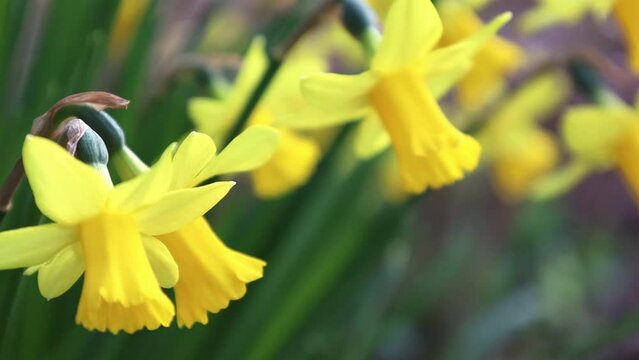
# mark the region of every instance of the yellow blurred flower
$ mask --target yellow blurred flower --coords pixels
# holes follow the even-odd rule
[[[535,186],[534,196],[543,199],[557,196],[571,188],[590,173],[615,169],[619,171],[635,199],[639,204],[639,164],[636,160],[639,156],[639,100],[634,108],[619,104],[603,106],[597,106],[591,105],[574,107],[567,112],[562,123],[562,135],[566,144],[572,155],[571,162],[562,169],[540,180]]]
[[[28,273],[38,272],[39,291],[49,300],[66,292],[84,274],[84,283],[75,321],[90,330],[118,332],[123,330],[129,333],[145,328],[152,329],[169,325],[174,315],[174,305],[159,287],[173,287],[178,279],[178,269],[168,250],[155,236],[177,230],[202,215],[223,198],[232,186],[233,182],[220,182],[188,190],[168,191],[171,180],[170,156],[172,149],[167,150],[154,168],[145,174],[113,187],[109,178],[92,167],[77,160],[52,141],[28,135],[23,148],[24,167],[38,207],[54,223],[0,232],[0,269],[29,267]]]
[[[150,0],[122,0],[119,4],[110,36],[108,50],[109,58],[119,60],[127,53],[136,35],[141,22],[148,8]]]
[[[495,186],[502,197],[508,200],[517,200],[526,195],[535,181],[555,167],[559,159],[559,154],[555,139],[549,132],[540,127],[538,123],[548,117],[550,113],[566,101],[569,92],[567,82],[553,73],[546,73],[533,79],[521,88],[499,108],[478,136],[479,140],[485,150],[485,159],[491,164]]]
[[[636,200],[639,200],[639,164],[637,160],[639,156],[639,102],[635,108],[625,107],[610,107],[582,106],[571,109],[567,114],[563,123],[563,135],[567,145],[577,160],[590,165],[590,171],[617,169],[623,177]]]
[[[516,44],[501,37],[497,36],[487,41],[475,57],[473,67],[461,80],[457,90],[460,104],[469,110],[475,110],[483,106],[500,94],[506,83],[506,77],[520,66],[524,59],[523,50]],[[444,27],[444,32],[439,44],[444,46],[461,41],[478,32],[483,27],[483,23],[471,7],[451,2],[445,2],[439,7]]]
[[[442,24],[434,7],[429,1],[413,0],[397,0],[391,7],[385,23],[385,32],[377,52],[372,59],[370,70],[358,75],[316,74],[302,80],[302,91],[309,105],[304,114],[296,114],[290,117],[291,123],[298,127],[324,127],[364,118],[356,136],[356,150],[363,157],[371,156],[388,147],[391,142],[398,160],[403,183],[407,191],[419,193],[430,187],[436,188],[450,184],[462,178],[465,172],[474,170],[479,160],[480,147],[476,140],[462,133],[450,123],[438,105],[436,98],[449,90],[452,85],[472,67],[472,59],[483,43],[510,19],[510,14],[503,14],[475,35],[451,46],[433,50],[442,35]]]
[[[258,124],[274,126],[281,134],[279,146],[271,160],[253,172],[252,177],[256,193],[262,197],[276,197],[288,192],[305,183],[313,172],[320,157],[320,149],[313,139],[290,130],[278,123],[278,118],[304,105],[298,86],[298,78],[304,74],[324,69],[325,63],[322,59],[314,55],[294,54],[283,64],[266,93],[249,120],[249,124]],[[197,129],[209,135],[218,143],[225,138],[266,69],[268,61],[266,56],[264,40],[258,37],[253,42],[246,56],[233,87],[224,99],[199,98],[192,99],[189,103],[189,113]]]

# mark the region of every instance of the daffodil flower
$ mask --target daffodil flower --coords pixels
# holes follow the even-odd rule
[[[283,126],[279,126],[277,120],[280,114],[292,111],[303,102],[297,86],[297,79],[305,72],[323,70],[324,63],[319,57],[307,56],[302,58],[292,55],[282,66],[271,85],[249,120],[249,124],[274,125],[281,135],[278,149],[269,162],[253,171],[252,175],[254,187],[258,197],[277,197],[305,183],[312,173],[320,156],[319,146],[311,138],[297,133]],[[224,99],[198,98],[192,99],[189,104],[189,113],[198,130],[209,135],[218,143],[222,141],[241,112],[247,100],[267,67],[264,39],[256,38],[251,45],[236,79],[234,87]]]
[[[548,131],[539,126],[539,122],[545,119],[562,104],[566,101],[569,92],[566,81],[554,73],[548,73],[535,77],[521,88],[499,108],[477,137],[485,150],[485,159],[491,165],[495,186],[501,196],[507,200],[517,200],[527,195],[533,183],[555,167],[559,159],[559,151],[554,136]],[[548,98],[549,93],[554,95]]]
[[[198,188],[168,191],[171,181],[171,149],[167,150],[154,168],[146,174],[114,186],[97,170],[77,160],[52,141],[29,135],[25,141],[23,152],[24,167],[38,207],[54,223],[0,232],[0,269],[30,267],[29,273],[37,271],[40,292],[47,299],[57,297],[69,289],[84,272],[84,282],[75,321],[88,329],[117,333],[120,329],[130,333],[145,327],[151,329],[169,325],[174,315],[174,306],[159,286],[172,287],[178,281],[178,269],[168,250],[155,236],[177,230],[205,213],[232,188],[233,182],[219,182]]]
[[[189,327],[198,322],[204,324],[208,323],[208,312],[216,313],[227,307],[230,301],[243,297],[246,292],[246,284],[262,277],[265,262],[230,249],[218,237],[204,218],[200,217],[174,231],[157,237],[166,247],[177,264],[180,274],[179,279],[174,286],[178,325]],[[255,125],[249,127],[231,142],[223,151],[216,155],[216,146],[209,136],[201,133],[193,132],[186,137],[174,154],[171,162],[174,175],[169,188],[173,191],[188,191],[199,183],[218,175],[248,171],[261,166],[268,161],[276,150],[278,141],[278,132],[267,126]]]
[[[475,139],[462,133],[450,123],[439,106],[436,99],[450,89],[472,66],[472,59],[483,43],[511,18],[511,14],[503,14],[475,35],[453,45],[433,50],[442,35],[442,23],[432,3],[424,0],[396,0],[392,6],[385,22],[385,31],[377,52],[372,59],[371,69],[358,75],[318,74],[303,79],[301,86],[309,107],[304,116],[291,116],[291,124],[302,128],[325,127],[365,118],[356,135],[356,151],[363,157],[369,157],[388,147],[391,142],[398,160],[402,180],[406,189],[413,193],[423,192],[427,187],[438,188],[460,180],[465,173],[476,168],[480,153],[480,146]]]
[[[602,171],[610,169],[618,169],[635,198],[639,202],[639,164],[636,160],[639,156],[639,100],[634,108],[626,107],[608,107],[586,106],[575,107],[568,112],[562,124],[562,133],[567,145],[575,157],[575,161],[588,165],[589,171]]]
[[[475,56],[473,67],[461,80],[457,89],[458,97],[462,106],[469,110],[475,110],[485,105],[502,92],[506,83],[506,76],[513,72],[522,64],[524,56],[523,51],[519,46],[499,36],[495,37],[487,41]],[[439,7],[444,26],[444,31],[439,45],[444,46],[458,42],[478,32],[483,26],[482,20],[476,14],[471,7],[457,3],[445,2]]]

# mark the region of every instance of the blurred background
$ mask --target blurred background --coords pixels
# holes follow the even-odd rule
[[[358,163],[352,156],[346,127],[329,134],[323,157],[308,183],[277,199],[259,199],[254,195],[247,176],[238,176],[239,186],[209,214],[212,225],[228,246],[268,261],[264,278],[251,284],[245,297],[209,318],[209,324],[117,335],[86,331],[73,322],[81,285],[49,303],[39,295],[35,278],[19,284],[20,271],[4,271],[0,276],[0,357],[8,359],[141,359],[559,359],[639,359],[639,257],[637,207],[619,175],[611,171],[594,174],[562,196],[545,201],[504,199],[495,189],[488,164],[455,185],[408,199],[386,194],[383,173],[387,155]],[[20,155],[22,142],[34,119],[67,94],[101,89],[132,101],[127,109],[109,111],[125,130],[130,147],[149,163],[169,144],[194,129],[187,109],[190,98],[211,95],[212,80],[221,78],[231,82],[254,35],[264,34],[272,47],[285,43],[318,6],[316,1],[272,0],[217,1],[213,0],[0,0],[0,178],[5,178]],[[622,98],[631,102],[639,83],[625,65],[626,49],[614,18],[598,19],[588,15],[574,24],[554,26],[528,35],[518,29],[517,18],[536,4],[535,0],[496,0],[477,11],[485,21],[504,11],[512,11],[515,19],[499,33],[525,50],[525,64],[509,74],[506,95],[529,79],[532,72],[550,63],[560,69],[576,51],[597,59],[604,82]],[[345,31],[330,52],[331,68],[335,72],[354,73],[365,68],[359,48]],[[2,227],[21,227],[36,222],[38,215],[30,204],[27,185],[23,185]],[[550,111],[542,126],[555,135],[565,107],[589,102],[588,97],[571,85],[564,102]],[[338,22],[339,8],[326,12],[313,32],[319,37]],[[452,93],[443,100],[450,118],[477,118],[464,113]],[[490,119],[491,106],[478,113]],[[560,163],[570,155],[561,147]]]

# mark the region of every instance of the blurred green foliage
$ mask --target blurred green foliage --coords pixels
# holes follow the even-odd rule
[[[378,158],[347,167],[349,127],[345,128],[333,143],[310,182],[294,193],[277,200],[255,200],[242,177],[240,188],[209,215],[227,245],[268,260],[264,279],[250,285],[246,298],[232,302],[228,310],[211,316],[209,325],[185,329],[172,328],[115,335],[87,331],[73,323],[80,289],[78,283],[61,298],[46,302],[38,292],[35,278],[22,276],[19,271],[0,272],[0,358],[7,359],[141,359],[279,359],[369,359],[443,358],[448,359],[513,358],[574,358],[614,356],[614,345],[635,335],[639,329],[634,261],[638,250],[632,242],[637,228],[606,218],[592,218],[570,198],[544,204],[503,205],[490,193],[486,173],[479,172],[458,186],[401,203],[389,203],[379,196],[379,182],[373,175],[381,163]],[[166,76],[172,72],[165,68],[163,79],[149,79],[161,28],[169,20],[164,2],[151,2],[125,59],[116,66],[108,62],[106,50],[118,0],[60,0],[38,1],[0,0],[0,176],[6,176],[20,154],[21,144],[33,120],[65,95],[90,90],[106,90],[131,100],[130,108],[111,112],[125,130],[132,148],[146,161],[154,160],[165,146],[192,130],[186,111],[186,100],[203,92],[203,83],[194,76]],[[299,3],[261,29],[246,29],[266,33],[273,44],[285,41],[312,7],[312,2]],[[13,209],[2,222],[2,230],[35,224],[41,219],[25,182],[15,198]],[[181,51],[194,52],[199,34],[196,30]],[[203,8],[215,13],[221,5]],[[634,211],[628,218],[637,221]]]

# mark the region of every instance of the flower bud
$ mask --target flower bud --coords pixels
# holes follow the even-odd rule
[[[341,17],[342,23],[345,28],[351,35],[357,39],[360,39],[369,28],[374,28],[377,21],[375,14],[370,7],[361,0],[344,0],[342,3],[342,12]]]
[[[125,145],[125,136],[123,130],[115,120],[106,112],[97,110],[91,106],[81,105],[70,105],[60,109],[55,116],[64,118],[71,117],[76,117],[82,120],[102,138],[110,155],[122,149]]]

